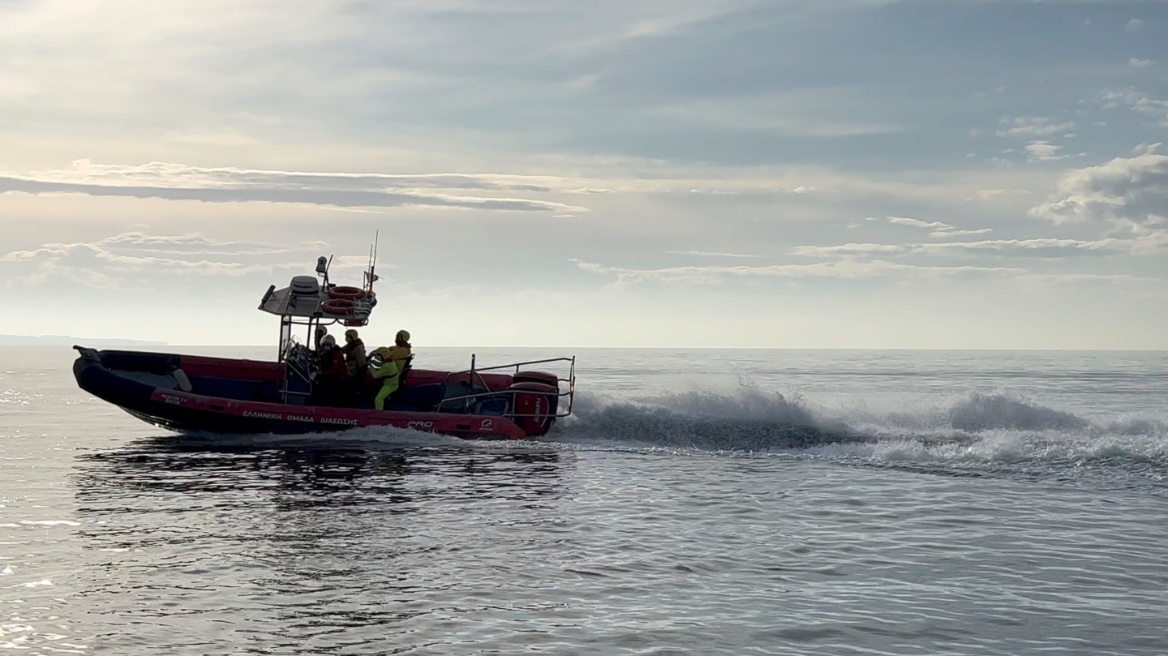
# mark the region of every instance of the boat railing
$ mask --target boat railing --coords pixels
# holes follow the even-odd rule
[[[461,403],[465,409],[475,400],[498,396],[502,394],[517,393],[513,390],[490,390],[485,379],[481,376],[483,372],[499,372],[513,369],[513,375],[522,373],[520,367],[560,362],[569,363],[569,370],[566,378],[556,375],[557,387],[557,398],[567,398],[566,409],[557,403],[556,418],[568,417],[571,413],[574,399],[575,373],[575,357],[563,357],[534,360],[478,368],[476,355],[472,354],[470,369],[447,373],[444,383],[452,378],[465,375],[472,390],[475,389],[475,378],[485,391],[477,392],[444,398],[441,405]],[[512,413],[508,414],[513,417],[528,417],[543,416],[533,413]]]

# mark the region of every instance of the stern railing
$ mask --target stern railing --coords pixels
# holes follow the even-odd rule
[[[562,418],[571,415],[574,399],[575,373],[575,356],[535,360],[485,367],[478,367],[476,354],[471,354],[471,368],[465,370],[449,372],[444,380],[444,384],[449,382],[451,378],[466,375],[468,384],[474,389],[474,381],[476,376],[483,389],[488,387],[485,380],[482,376],[482,372],[499,372],[513,368],[513,375],[522,373],[520,367],[559,362],[569,363],[568,377],[561,377],[555,373],[557,384],[557,398],[567,398],[566,410],[561,404],[557,404],[555,418]],[[439,405],[444,406],[449,403],[461,403],[466,410],[474,400],[517,392],[506,390],[492,391],[486,388],[486,391],[444,398]],[[532,413],[511,413],[507,416],[516,417],[539,417],[544,415]]]

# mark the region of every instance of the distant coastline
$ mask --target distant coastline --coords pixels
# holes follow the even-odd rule
[[[75,344],[79,345],[96,347],[111,346],[167,346],[167,342],[112,338],[101,339],[54,335],[42,335],[38,336],[20,335],[10,335],[0,334],[0,346],[71,346]]]

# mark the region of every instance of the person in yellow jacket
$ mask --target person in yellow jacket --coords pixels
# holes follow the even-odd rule
[[[409,331],[401,330],[396,335],[394,348],[382,347],[374,350],[375,364],[370,370],[374,379],[382,380],[382,386],[375,398],[374,405],[376,410],[383,410],[385,403],[399,388],[401,377],[412,356],[412,349],[409,342],[410,336]]]

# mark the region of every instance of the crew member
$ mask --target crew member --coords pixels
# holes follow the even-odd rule
[[[323,339],[328,335],[327,328],[322,325],[318,325],[315,330],[314,339],[314,345],[315,349],[318,353],[321,351]],[[335,338],[334,343],[335,345]]]
[[[412,347],[409,341],[411,336],[409,332],[403,329],[397,332],[395,338],[395,346],[389,351],[392,359],[401,371],[403,376],[405,372],[405,368],[409,363],[412,358]]]
[[[365,346],[356,329],[347,329],[345,333],[346,344],[342,350],[350,378],[359,381],[363,379],[368,368]]]
[[[374,405],[377,410],[383,410],[385,403],[399,388],[402,376],[412,356],[409,332],[404,330],[399,330],[395,338],[395,344],[394,348],[382,347],[376,350],[373,355],[375,364],[371,370],[373,378],[382,381],[381,387],[374,400]]]
[[[321,341],[319,356],[319,372],[316,379],[316,391],[321,403],[328,405],[337,404],[342,398],[347,388],[348,371],[343,353],[337,346],[334,337],[326,334]]]
[[[374,406],[376,410],[384,410],[385,401],[398,389],[400,377],[400,370],[392,358],[389,347],[381,347],[372,354],[373,366],[369,369],[373,379],[381,381],[381,387],[374,399]]]

